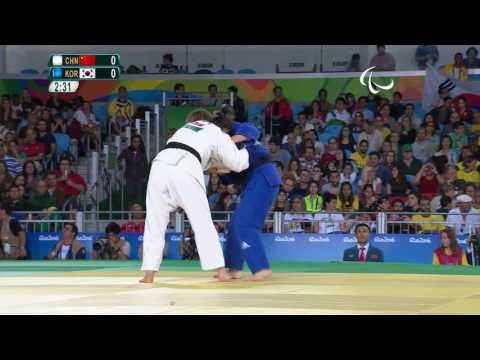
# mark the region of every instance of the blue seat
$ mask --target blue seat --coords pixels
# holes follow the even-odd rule
[[[326,127],[325,132],[332,134],[336,137],[338,137],[340,134],[340,130],[341,132],[342,127],[337,125],[331,125]]]
[[[25,69],[21,71],[21,74],[31,75],[35,75],[40,73],[37,70],[33,69]]]
[[[92,103],[92,110],[96,117],[96,120],[100,122],[104,126],[108,117],[108,110],[107,108],[108,104],[102,103]]]
[[[331,140],[332,136],[333,138],[337,138],[337,136],[334,136],[336,135],[328,132],[326,132],[321,134],[320,134],[318,138],[319,138],[320,143],[325,144],[327,144],[330,138]]]
[[[256,74],[256,71],[252,69],[242,69],[238,71],[238,74]]]
[[[216,74],[234,74],[234,71],[230,69],[221,69],[217,71]]]
[[[212,71],[210,70],[205,69],[202,69],[195,71],[194,75],[195,74],[212,74]]]
[[[292,110],[295,118],[297,117],[299,113],[304,111],[305,108],[303,104],[297,103],[295,104],[293,104]]]
[[[56,141],[57,149],[56,148],[57,155],[60,155],[66,151],[69,151],[70,142],[70,138],[68,135],[64,134],[55,133],[54,136]]]
[[[356,143],[358,143],[360,135],[359,133],[353,133],[352,135]]]
[[[265,107],[265,105],[261,103],[250,103],[248,106],[248,114],[249,118],[252,117],[258,116],[264,111]]]

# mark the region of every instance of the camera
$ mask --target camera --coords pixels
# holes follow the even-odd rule
[[[93,245],[93,250],[95,250],[97,252],[103,252],[103,251],[105,247],[108,243],[108,239],[107,238],[101,237],[96,240]]]
[[[473,266],[479,266],[480,262],[480,235],[471,235],[467,241],[467,245],[472,249],[472,257],[471,261]]]

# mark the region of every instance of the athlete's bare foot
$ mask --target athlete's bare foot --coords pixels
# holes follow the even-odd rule
[[[217,272],[216,277],[217,281],[222,282],[228,281],[232,280],[232,277],[226,269],[222,267],[222,268],[217,269]]]
[[[230,270],[229,274],[231,275],[233,279],[238,280],[236,279],[241,279],[242,277],[242,271],[240,270]]]
[[[264,280],[268,278],[272,275],[272,270],[268,269],[262,269],[254,274],[251,279],[251,280],[256,281],[260,281]]]
[[[139,281],[141,283],[154,283],[155,271],[145,271],[144,278]]]

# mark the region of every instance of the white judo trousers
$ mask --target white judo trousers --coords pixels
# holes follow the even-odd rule
[[[202,270],[212,270],[225,266],[224,258],[218,235],[213,223],[208,202],[203,171],[213,164],[236,172],[240,172],[248,168],[248,153],[245,149],[239,150],[227,134],[223,133],[216,125],[201,121],[197,121],[186,125],[180,129],[170,138],[169,142],[178,142],[189,146],[200,154],[201,162],[192,154],[184,150],[168,148],[160,152],[153,161],[148,181],[146,199],[146,207],[147,211],[143,243],[143,256],[142,271],[158,271],[162,260],[165,243],[165,234],[171,213],[179,208],[184,210],[192,226],[200,259]]]

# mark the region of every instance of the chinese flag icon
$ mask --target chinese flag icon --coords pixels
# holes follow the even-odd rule
[[[96,64],[96,56],[94,55],[81,55],[79,59],[79,65],[82,66],[95,66]]]

